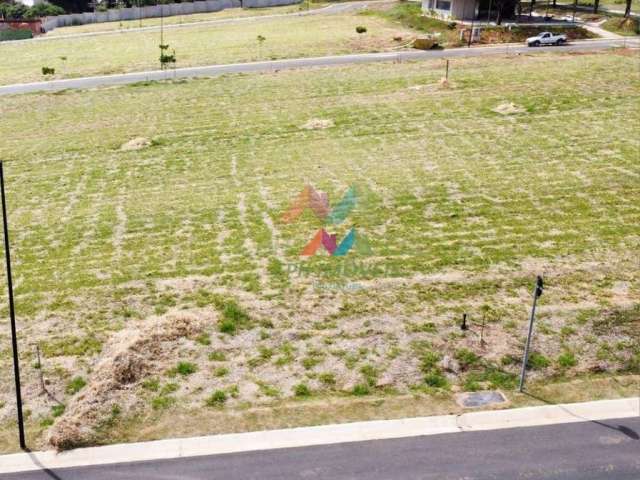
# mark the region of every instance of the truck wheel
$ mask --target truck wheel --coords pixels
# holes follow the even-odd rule
[[[537,41],[534,41],[531,45],[534,47],[539,47],[540,45],[540,41],[536,40]]]

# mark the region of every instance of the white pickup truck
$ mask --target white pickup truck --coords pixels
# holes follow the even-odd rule
[[[550,32],[542,32],[536,36],[527,38],[526,42],[529,47],[534,47],[544,45],[564,45],[567,41],[567,36],[563,34],[557,35]]]

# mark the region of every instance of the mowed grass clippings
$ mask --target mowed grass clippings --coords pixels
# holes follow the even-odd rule
[[[228,24],[198,25],[165,31],[163,41],[176,56],[176,67],[183,67],[341,54],[384,50],[398,45],[392,38],[399,33],[410,34],[402,27],[384,19],[348,13],[337,15],[322,15],[276,18]],[[12,59],[0,65],[0,84],[6,84],[121,73],[159,69],[160,31],[121,32],[116,35],[52,39],[40,42],[5,42],[0,45],[0,55]],[[42,67],[55,68],[55,75],[42,76]],[[358,34],[355,29],[359,24],[367,27],[367,34]],[[265,41],[258,41],[258,36],[264,37]]]
[[[2,105],[0,155],[5,161],[22,363],[30,432],[36,442],[55,418],[53,428],[88,409],[96,363],[120,359],[112,393],[100,386],[105,410],[95,413],[93,441],[110,441],[109,430],[128,414],[151,411],[144,421],[154,423],[155,413],[170,408],[243,408],[282,400],[420,392],[432,395],[483,388],[514,389],[535,274],[545,274],[547,289],[541,300],[534,347],[538,358],[530,379],[571,377],[586,371],[625,373],[639,369],[639,350],[633,335],[640,289],[637,250],[639,245],[638,78],[637,55],[544,55],[452,61],[448,87],[441,84],[442,62],[429,62],[320,69],[4,98]],[[352,226],[369,240],[370,255],[354,251],[341,259],[320,254],[303,261],[298,253],[322,225],[310,212],[295,223],[282,223],[282,214],[307,183],[328,193],[332,206],[355,184],[361,200],[342,225],[326,227],[341,240]],[[0,415],[8,422],[13,412],[9,336],[3,332],[0,345]],[[171,324],[176,314],[184,322],[199,319],[195,333],[165,343],[158,336],[149,350],[144,336],[157,324]],[[50,397],[38,394],[41,370],[53,395],[68,406],[60,417],[52,417]],[[458,326],[463,312],[469,314],[473,333],[462,334]],[[189,376],[173,374],[180,361],[195,365]],[[206,401],[219,391],[225,393],[225,404],[208,407]],[[88,384],[76,394],[66,388],[78,376]],[[135,138],[148,139],[135,151],[121,148]],[[367,266],[335,276],[336,266]],[[35,344],[44,352],[40,368],[35,367]],[[156,379],[154,390],[143,386],[147,376]],[[485,345],[477,336],[483,321]],[[297,274],[302,262],[310,274]],[[295,397],[303,384],[308,395]],[[327,128],[300,128],[313,123]]]

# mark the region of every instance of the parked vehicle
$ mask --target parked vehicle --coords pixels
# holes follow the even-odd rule
[[[567,36],[563,34],[556,35],[550,32],[542,32],[536,36],[527,38],[526,42],[529,47],[534,47],[544,45],[561,45],[566,44],[567,40]]]

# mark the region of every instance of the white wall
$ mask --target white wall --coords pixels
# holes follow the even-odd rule
[[[428,13],[432,11],[437,15],[442,18],[464,20],[470,20],[476,16],[477,12],[477,0],[444,0],[450,2],[450,9],[439,8],[443,4],[437,0],[422,0],[422,8],[423,12]]]

